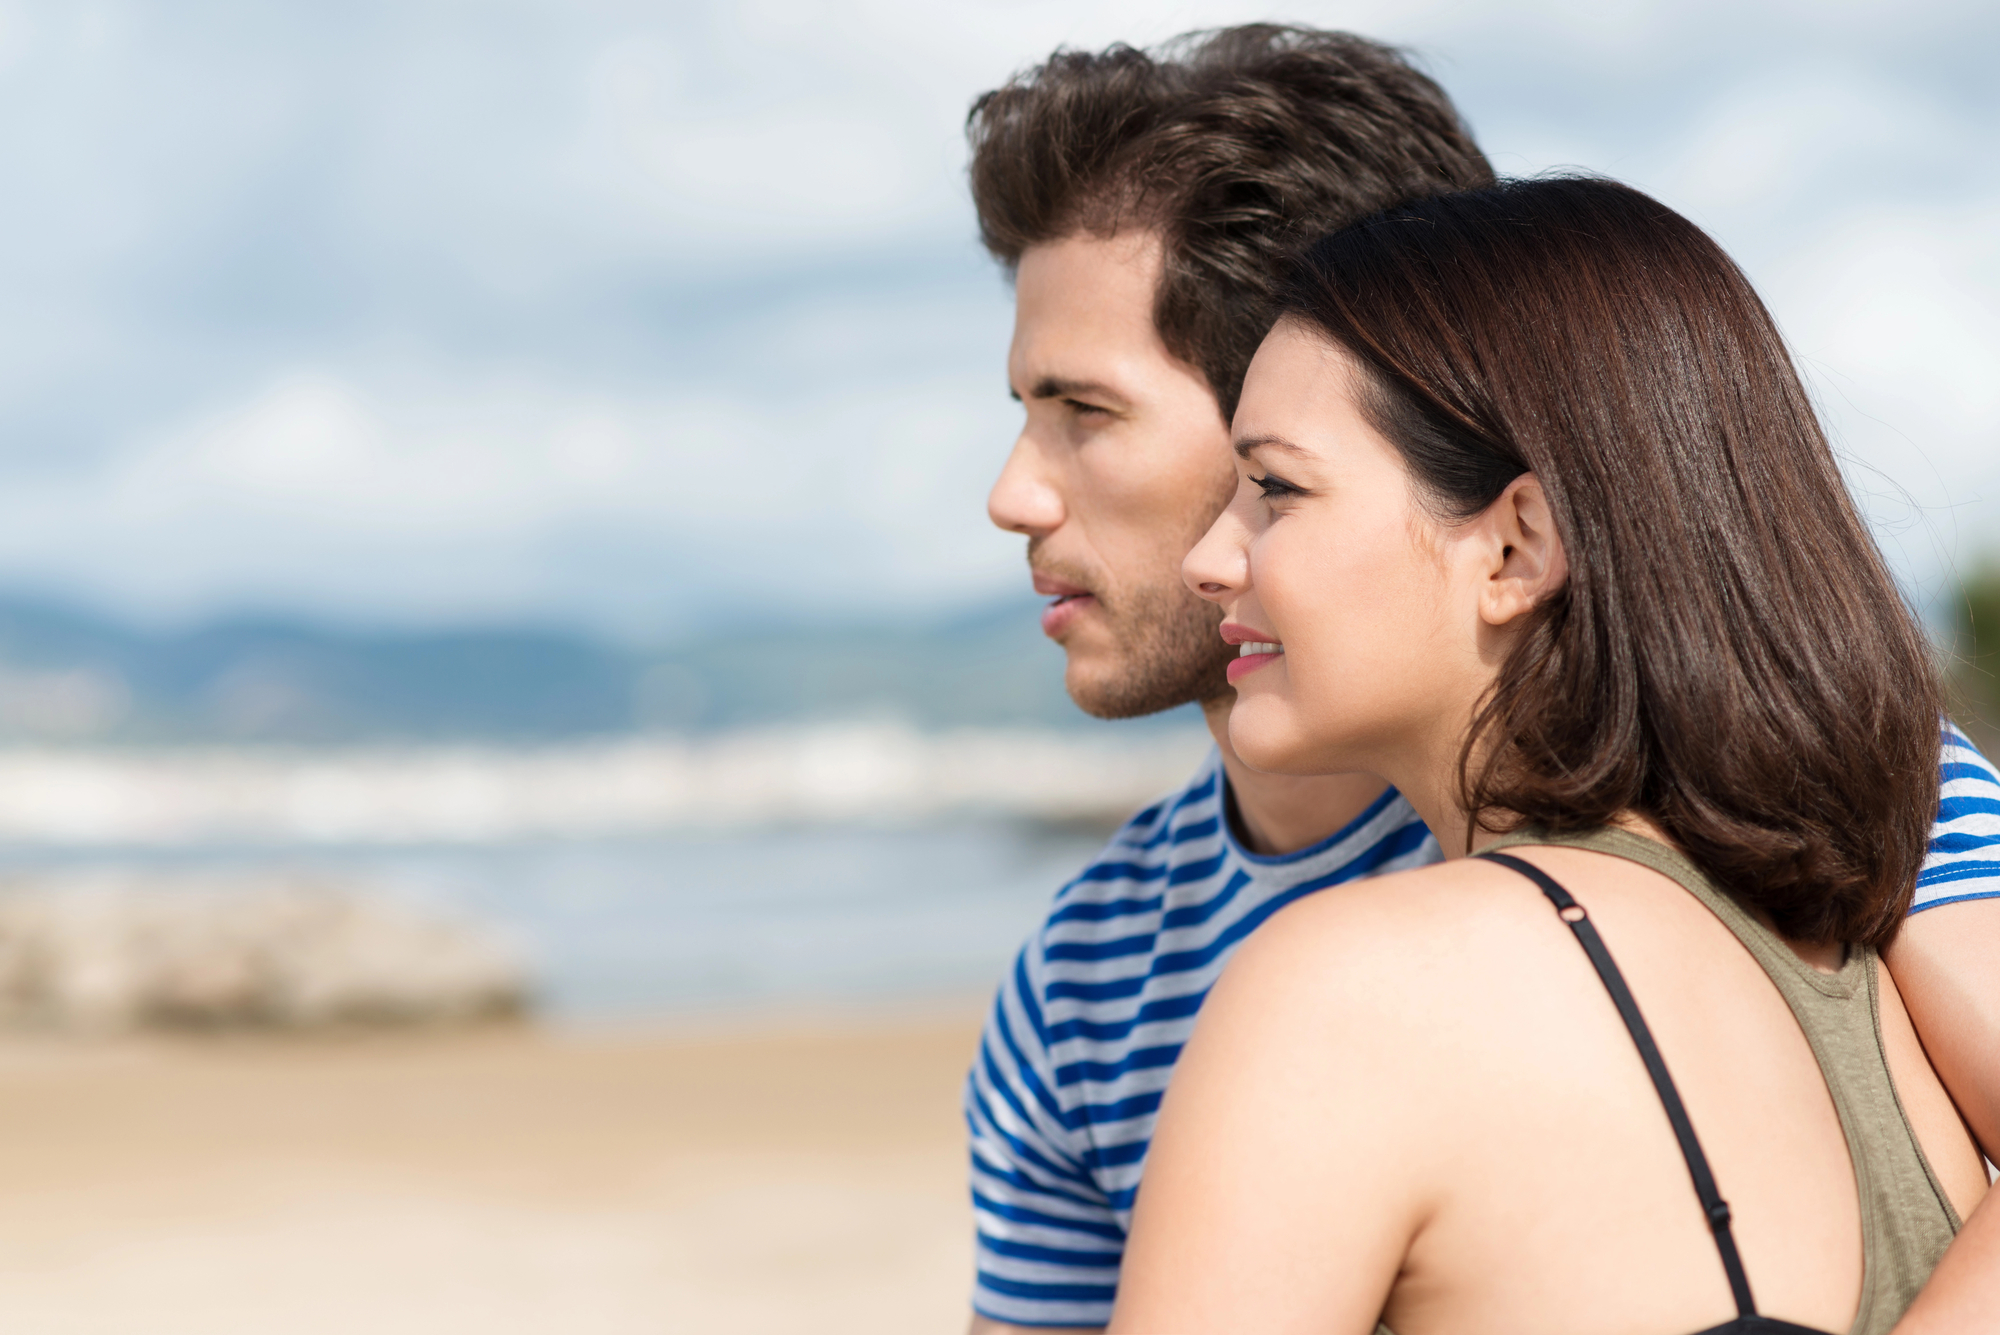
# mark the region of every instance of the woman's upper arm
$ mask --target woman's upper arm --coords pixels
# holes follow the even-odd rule
[[[1113,1332],[1253,1330],[1269,1334],[1372,1331],[1437,1180],[1436,1131],[1411,1109],[1437,1109],[1455,1101],[1429,1095],[1408,987],[1391,964],[1401,953],[1360,915],[1306,902],[1272,920],[1239,952],[1210,996],[1176,1070],[1147,1159],[1111,1328]]]
[[[1906,921],[1885,958],[1929,1059],[1989,1159],[2000,1154],[2000,898],[1982,898],[1935,906],[1916,913]]]

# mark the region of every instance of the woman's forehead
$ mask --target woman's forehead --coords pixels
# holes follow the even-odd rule
[[[1338,450],[1350,439],[1356,426],[1366,425],[1355,398],[1356,370],[1350,353],[1293,321],[1281,321],[1264,340],[1251,364],[1231,431],[1240,456],[1254,450],[1276,450],[1296,457],[1320,457]]]

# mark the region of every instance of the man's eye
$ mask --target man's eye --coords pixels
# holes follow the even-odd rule
[[[1262,495],[1265,499],[1301,494],[1301,490],[1278,477],[1268,473],[1262,477],[1254,477],[1249,479],[1259,487]]]
[[[1107,414],[1109,410],[1098,405],[1078,400],[1065,398],[1062,402],[1074,413],[1080,415]]]

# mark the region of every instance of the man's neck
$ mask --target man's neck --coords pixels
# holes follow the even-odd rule
[[[1228,737],[1228,721],[1234,695],[1203,704],[1205,720],[1217,744],[1233,798],[1239,838],[1252,852],[1268,856],[1292,853],[1316,844],[1349,824],[1380,796],[1388,785],[1380,778],[1365,774],[1298,776],[1263,773],[1249,769],[1235,754]]]

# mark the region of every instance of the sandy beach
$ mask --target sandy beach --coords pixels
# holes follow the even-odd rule
[[[402,1333],[623,1332],[936,1332],[962,1328],[971,1260],[957,1088],[977,1035],[978,1006],[966,1003],[911,1015],[780,1021],[703,1031],[549,1033],[526,1029],[321,1039],[198,1037],[81,1043],[11,1038],[0,1049],[0,1329],[34,1335]]]

